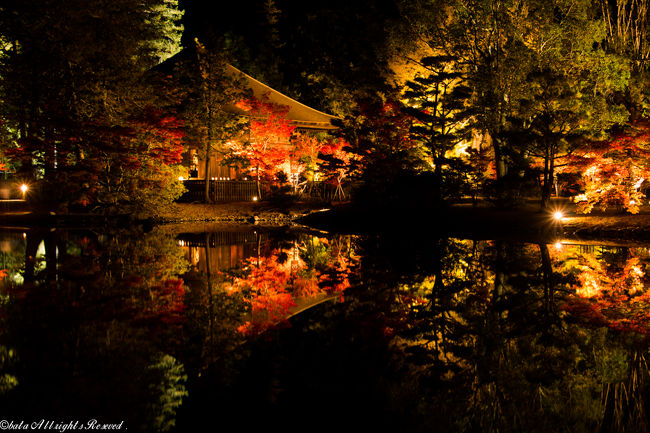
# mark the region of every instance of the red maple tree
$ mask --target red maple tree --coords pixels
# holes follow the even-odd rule
[[[320,154],[320,159],[321,167],[325,172],[327,177],[335,186],[334,199],[345,200],[345,194],[342,187],[343,181],[348,175],[352,166],[351,163],[353,156],[348,150],[350,144],[341,138],[329,140],[321,147]]]
[[[182,145],[182,124],[176,117],[149,106],[119,125],[112,124],[109,119],[98,117],[93,120],[59,127],[46,138],[29,137],[18,142],[18,146],[7,151],[7,156],[21,164],[24,170],[42,168],[44,174],[41,201],[57,204],[65,208],[71,205],[94,205],[108,210],[123,205],[137,206],[143,204],[150,198],[157,198],[177,178],[170,174],[169,168],[181,161]],[[33,166],[36,154],[41,155],[38,160],[44,167]]]
[[[609,140],[588,143],[572,155],[565,171],[580,173],[584,193],[575,198],[578,205],[578,210],[584,213],[589,213],[597,206],[603,209],[610,207],[621,207],[632,213],[638,213],[639,207],[645,198],[642,188],[643,182],[650,177],[650,122],[646,120],[636,122],[625,130],[614,134]]]
[[[249,131],[249,138],[246,143],[235,142],[231,143],[232,149],[236,155],[245,157],[249,162],[256,180],[258,197],[261,196],[260,182],[263,177],[271,178],[278,166],[286,161],[291,151],[290,139],[294,131],[295,127],[287,117],[289,107],[273,103],[266,96],[261,99],[254,97],[246,98],[237,103],[237,107],[245,111],[250,118]]]

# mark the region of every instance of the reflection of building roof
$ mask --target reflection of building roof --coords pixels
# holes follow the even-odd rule
[[[280,105],[290,107],[286,117],[296,126],[300,128],[326,130],[337,128],[330,122],[337,117],[319,111],[301,103],[289,97],[259,81],[240,71],[231,65],[227,65],[227,72],[234,76],[243,78],[246,87],[248,87],[256,98],[261,99],[268,98],[269,102]],[[245,115],[244,111],[236,107],[230,107],[235,111]]]
[[[288,318],[303,312],[324,302],[337,300],[340,296],[340,294],[334,293],[335,294],[322,293],[313,296],[302,298],[295,300],[295,305],[289,309],[289,314]]]

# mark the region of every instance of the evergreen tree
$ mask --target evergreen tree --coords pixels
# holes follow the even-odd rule
[[[462,84],[463,73],[452,71],[454,58],[447,56],[434,56],[421,59],[421,64],[428,70],[425,76],[418,76],[412,81],[407,82],[404,94],[408,101],[408,105],[404,110],[415,119],[411,129],[411,136],[426,148],[434,172],[433,199],[437,206],[450,194],[449,185],[445,185],[445,181],[449,181],[451,171],[458,167],[459,159],[449,155],[455,146],[470,136],[470,120],[471,112],[466,105],[471,95],[469,88]]]
[[[247,95],[240,77],[236,74],[234,69],[227,63],[225,55],[216,50],[208,49],[196,39],[194,49],[186,49],[187,56],[175,65],[179,80],[185,91],[183,106],[183,115],[185,120],[187,136],[185,142],[187,148],[193,147],[198,150],[198,154],[204,161],[204,172],[206,181],[204,193],[206,203],[211,202],[210,187],[209,180],[213,177],[210,168],[214,157],[222,161],[230,155],[230,147],[226,144],[232,140],[244,140],[242,136],[245,118],[234,110],[236,104]]]
[[[0,116],[13,133],[3,145],[14,149],[14,154],[21,159],[23,176],[40,180],[41,204],[64,210],[75,204],[91,204],[113,209],[126,205],[133,211],[147,204],[133,200],[132,191],[170,187],[178,192],[178,187],[164,180],[174,176],[168,167],[181,155],[175,143],[177,128],[170,109],[175,102],[173,96],[156,89],[145,77],[145,72],[178,49],[182,29],[177,23],[181,15],[174,0],[145,0],[136,4],[127,0],[89,2],[76,0],[63,3],[52,0],[5,1],[0,9],[0,36],[4,43],[0,53],[0,97],[3,103]],[[168,130],[150,142],[146,137],[151,128]]]

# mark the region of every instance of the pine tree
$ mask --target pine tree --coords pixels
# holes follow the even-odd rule
[[[215,50],[209,50],[196,39],[194,50],[189,50],[190,58],[178,63],[177,69],[186,85],[186,94],[183,111],[188,133],[186,144],[197,148],[204,161],[205,183],[204,198],[207,203],[211,203],[210,186],[210,168],[213,158],[225,159],[231,151],[227,143],[232,140],[243,140],[242,132],[246,119],[231,109],[247,95],[240,78],[228,70],[229,66],[224,55]]]
[[[434,172],[433,199],[436,205],[440,205],[447,194],[444,183],[457,158],[452,157],[450,153],[458,144],[469,137],[470,132],[469,128],[471,113],[466,104],[471,95],[468,88],[462,84],[463,74],[452,70],[455,58],[447,56],[433,56],[421,59],[421,65],[427,69],[426,75],[417,76],[413,81],[407,82],[404,96],[408,101],[405,111],[415,119],[410,131],[413,139],[419,142],[426,148]]]

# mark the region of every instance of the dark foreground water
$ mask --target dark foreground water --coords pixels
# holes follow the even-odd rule
[[[412,234],[373,237],[337,236],[233,227],[210,232],[170,229],[152,231],[10,230],[0,233],[0,266],[5,270],[0,291],[0,429],[64,430],[199,431],[591,432],[648,431],[650,299],[650,249],[643,247],[525,243],[428,238]]]

